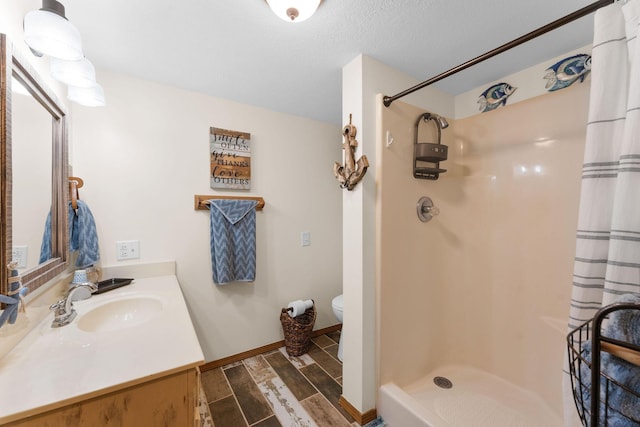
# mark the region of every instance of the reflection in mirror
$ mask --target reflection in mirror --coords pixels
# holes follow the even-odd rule
[[[6,295],[8,274],[7,265],[12,259],[14,254],[27,247],[27,267],[19,270],[23,283],[31,292],[66,269],[68,260],[67,239],[67,145],[66,110],[51,90],[47,88],[19,52],[13,50],[5,35],[0,33],[0,173],[2,180],[0,187],[0,292]],[[46,262],[38,263],[47,214],[51,211],[51,256]],[[18,81],[31,96],[19,95],[11,90]]]
[[[13,260],[17,261],[19,274],[38,265],[46,218],[51,206],[52,187],[51,183],[52,165],[52,151],[51,138],[52,124],[51,115],[28,92],[21,94],[21,90],[16,90],[16,84],[23,85],[15,79],[12,85],[11,123],[12,127],[12,168],[13,172],[12,189],[13,210],[12,215],[12,246]]]

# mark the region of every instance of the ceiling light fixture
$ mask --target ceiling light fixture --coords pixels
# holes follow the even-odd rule
[[[266,0],[269,6],[276,15],[282,19],[289,22],[298,23],[310,18],[315,12],[322,0]]]
[[[68,99],[81,105],[92,107],[106,106],[106,102],[103,88],[97,83],[94,86],[86,88],[72,86],[68,86]]]
[[[82,46],[80,33],[76,27],[66,19],[64,6],[56,0],[43,0],[41,9],[28,12],[25,16],[23,21],[24,31],[24,40],[36,56],[46,55],[64,60],[75,61],[81,60],[84,56],[82,50]]]
[[[70,86],[83,87],[85,88],[95,86],[96,82],[95,69],[92,63],[88,59],[84,58],[79,61],[66,61],[55,58],[51,58],[50,64],[52,77],[61,82]]]

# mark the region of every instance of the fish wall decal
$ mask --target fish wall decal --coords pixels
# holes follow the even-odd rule
[[[579,54],[562,59],[545,70],[545,74],[543,78],[547,80],[545,87],[548,91],[554,91],[568,87],[578,80],[582,83],[591,70],[591,55],[585,54]]]
[[[502,82],[491,86],[482,93],[478,99],[479,109],[482,112],[492,111],[500,106],[506,105],[507,99],[515,92],[517,88],[512,86],[507,83]]]

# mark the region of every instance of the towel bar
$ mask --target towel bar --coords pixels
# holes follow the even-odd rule
[[[194,195],[195,203],[194,210],[209,210],[206,201],[213,199],[232,199],[249,200],[253,200],[257,201],[256,210],[260,211],[264,208],[265,202],[262,197],[242,196],[229,196],[207,195]]]

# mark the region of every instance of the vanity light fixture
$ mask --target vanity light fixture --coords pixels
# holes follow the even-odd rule
[[[53,78],[67,85],[79,87],[88,88],[96,85],[95,69],[93,65],[88,59],[84,58],[79,61],[66,61],[55,58],[51,58],[50,67],[50,72]]]
[[[315,12],[322,0],[266,0],[269,6],[277,16],[286,21],[294,23],[299,23],[311,17]]]
[[[41,9],[28,12],[25,16],[23,21],[24,31],[24,40],[36,56],[46,55],[57,58],[70,61],[77,61],[83,58],[81,38],[79,30],[66,18],[64,5],[55,0],[43,0]]]
[[[94,86],[86,87],[68,86],[68,99],[81,105],[92,107],[106,106],[106,101],[103,88],[97,82]]]

